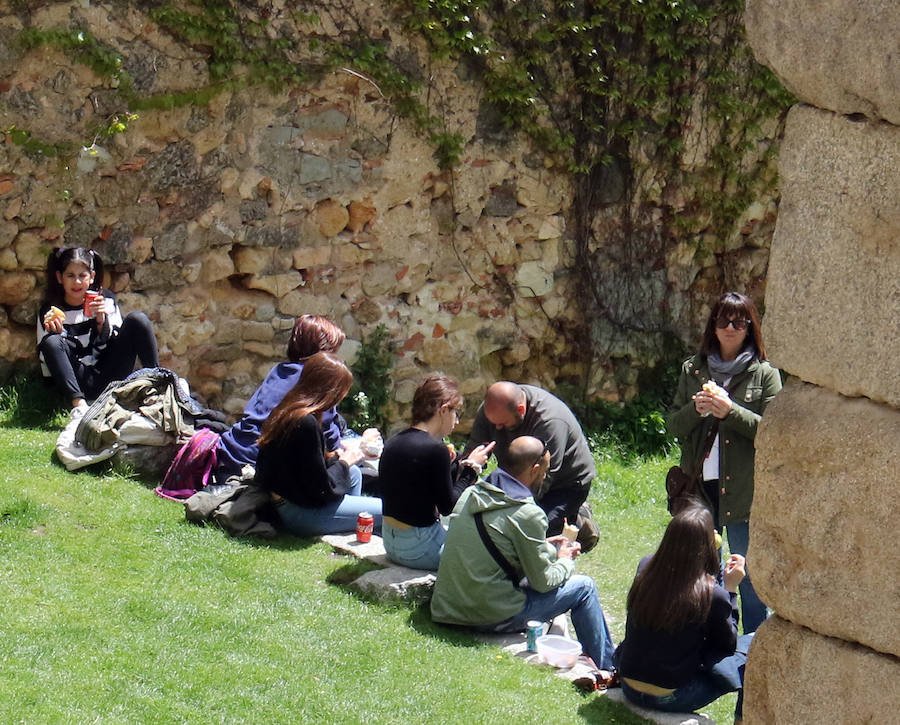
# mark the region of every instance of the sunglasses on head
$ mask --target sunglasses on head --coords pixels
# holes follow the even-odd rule
[[[544,457],[547,453],[549,449],[547,443],[541,441],[543,445],[542,450],[539,456],[535,460],[532,465],[536,465],[540,464]]]
[[[726,329],[730,324],[736,331],[745,331],[751,322],[749,319],[736,319],[718,318],[716,322],[716,327],[719,329]]]

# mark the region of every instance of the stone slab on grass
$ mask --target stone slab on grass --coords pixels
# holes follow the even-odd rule
[[[703,713],[670,713],[647,709],[633,704],[626,700],[620,687],[607,691],[607,696],[610,700],[621,704],[640,716],[658,725],[715,725],[715,721]]]
[[[351,589],[373,597],[381,601],[402,601],[416,603],[426,602],[430,600],[435,580],[435,573],[392,565],[384,569],[374,570],[366,573],[359,577],[350,584]]]
[[[368,543],[361,543],[357,541],[355,532],[347,534],[337,534],[320,536],[320,540],[330,545],[338,551],[352,555],[378,565],[386,567],[395,566],[387,557],[381,537],[373,535]]]
[[[434,572],[409,568],[396,565],[387,558],[382,537],[372,535],[370,542],[362,543],[357,541],[355,533],[321,536],[320,540],[330,545],[339,552],[351,555],[385,568],[368,572],[359,577],[350,584],[351,589],[383,601],[402,601],[416,603],[429,602],[436,577]]]

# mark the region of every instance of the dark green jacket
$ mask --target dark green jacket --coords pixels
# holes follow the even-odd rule
[[[728,416],[719,422],[719,449],[720,467],[719,490],[719,525],[749,521],[754,482],[755,438],[758,424],[767,405],[782,388],[780,372],[768,363],[754,360],[744,372],[734,377],[729,385],[733,406]],[[707,432],[716,420],[713,416],[701,417],[696,411],[692,398],[711,377],[706,359],[696,355],[683,364],[674,401],[667,419],[668,430],[679,439],[682,447],[681,466],[687,473],[694,475],[701,473],[702,465],[699,456]]]

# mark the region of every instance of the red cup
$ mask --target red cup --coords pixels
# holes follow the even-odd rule
[[[85,294],[85,298],[83,304],[83,312],[85,316],[92,317],[94,316],[91,307],[92,302],[96,299],[102,297],[101,293],[89,289]]]

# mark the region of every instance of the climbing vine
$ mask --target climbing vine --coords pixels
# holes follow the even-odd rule
[[[666,265],[665,254],[677,240],[713,246],[706,252],[717,253],[750,203],[771,192],[776,180],[771,160],[792,98],[769,71],[755,62],[743,34],[741,0],[403,0],[403,20],[409,29],[426,37],[434,54],[466,64],[483,83],[485,105],[509,131],[523,132],[544,156],[573,175],[574,193],[570,230],[576,245],[576,270],[586,304],[582,334],[596,340],[589,321],[607,321],[614,330],[645,334],[666,331],[664,280],[652,281]],[[589,360],[604,351],[581,345]]]
[[[664,324],[662,313],[654,324],[633,300],[647,298],[646,291],[618,283],[618,279],[646,278],[645,271],[665,268],[665,252],[676,240],[720,246],[750,202],[769,194],[776,180],[771,162],[785,114],[793,100],[769,71],[754,61],[742,31],[743,0],[397,0],[384,6],[412,37],[426,40],[429,55],[409,65],[378,21],[362,16],[351,0],[310,0],[284,8],[252,0],[156,0],[139,2],[159,28],[190,47],[206,60],[209,81],[202,87],[167,93],[139,93],[118,49],[80,29],[24,29],[20,39],[25,48],[52,44],[108,81],[121,105],[93,135],[125,132],[139,110],[206,104],[219,92],[261,85],[277,92],[310,83],[339,68],[366,80],[433,145],[439,167],[451,171],[461,160],[465,140],[444,121],[441,93],[427,71],[434,58],[455,64],[458,72],[477,79],[483,90],[483,112],[512,134],[525,134],[546,165],[571,174],[574,196],[568,232],[575,240],[576,270],[584,289],[584,320],[607,320],[618,329],[659,331]],[[16,143],[29,144],[34,153],[53,152],[54,144],[30,138],[27,130],[12,129]]]

